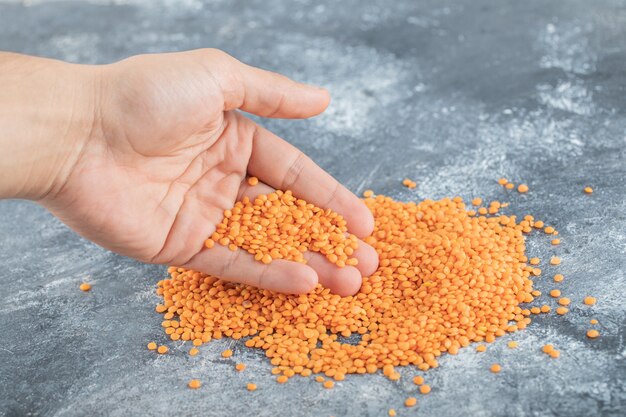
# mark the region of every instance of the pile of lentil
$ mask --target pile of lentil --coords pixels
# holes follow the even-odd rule
[[[281,383],[297,374],[305,376],[321,373],[336,380],[343,380],[347,374],[373,373],[380,369],[392,380],[401,378],[395,367],[413,365],[422,370],[438,367],[437,358],[444,353],[454,354],[473,342],[493,342],[497,337],[525,328],[531,321],[531,312],[519,305],[534,301],[533,281],[529,278],[542,272],[528,263],[523,236],[541,223],[528,216],[519,221],[515,216],[497,215],[500,202],[490,202],[488,217],[467,209],[460,197],[406,203],[369,193],[364,201],[375,217],[375,231],[365,241],[376,249],[380,262],[376,272],[364,279],[360,290],[355,296],[341,297],[320,286],[307,295],[287,295],[224,281],[199,272],[175,267],[169,267],[170,278],[159,282],[157,292],[164,300],[155,309],[164,315],[163,327],[172,340],[193,341],[194,347],[219,338],[245,339],[246,347],[264,349]],[[344,236],[345,222],[340,215],[296,199],[287,191],[257,197],[254,201],[244,200],[225,213],[225,218],[210,241],[248,250],[262,262],[265,255],[301,261],[304,250],[318,250],[332,262],[337,249],[348,257],[356,247],[356,239]],[[355,334],[361,335],[357,343],[345,343],[340,336],[349,337]],[[549,308],[536,308],[535,314],[549,312]],[[265,222],[266,214],[273,214],[272,220]]]

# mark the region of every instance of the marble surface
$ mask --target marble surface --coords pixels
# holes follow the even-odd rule
[[[416,389],[411,382],[415,369],[402,369],[402,380],[393,383],[381,375],[353,376],[327,391],[310,379],[297,378],[277,387],[264,354],[229,340],[211,342],[194,359],[185,354],[189,346],[171,342],[171,355],[157,356],[144,347],[149,340],[166,341],[156,312],[155,283],[166,276],[165,267],[143,264],[111,254],[80,238],[36,204],[20,201],[0,201],[0,416],[158,416],[175,414],[185,416],[385,416],[389,408],[397,408],[399,416],[622,416],[626,414],[626,311],[624,306],[626,243],[626,2],[617,0],[517,1],[408,0],[280,1],[123,0],[119,1],[0,1],[0,49],[58,58],[80,63],[107,63],[133,54],[210,47],[222,48],[247,63],[278,71],[300,80],[328,87],[334,99],[326,114],[307,121],[264,120],[260,122],[298,146],[355,192],[369,188],[405,201],[458,195],[511,202],[508,213],[533,214],[558,228],[563,244],[555,248],[542,236],[528,238],[528,253],[546,259],[554,253],[562,257],[563,284],[552,283],[549,265],[535,286],[545,293],[557,286],[574,301],[569,315],[538,317],[527,330],[501,338],[483,354],[471,348],[441,358],[441,367],[425,374],[434,391],[409,410],[401,404]],[[506,191],[494,181],[502,176],[531,186],[527,195]],[[249,367],[242,373],[233,372],[234,358],[223,360],[218,354],[228,346]],[[563,355],[554,361],[539,351],[543,343],[554,343]],[[600,339],[590,340],[584,337],[591,318],[599,319]],[[185,387],[189,378],[202,378],[204,386],[195,392]],[[417,180],[417,189],[408,191],[399,184],[404,176]],[[81,293],[77,287],[84,279],[94,284],[91,293]],[[599,298],[593,309],[581,303],[587,294]],[[504,366],[497,376],[487,370],[496,361]],[[254,394],[244,390],[250,380],[260,387]],[[590,197],[581,191],[588,184],[596,190]],[[520,348],[507,349],[506,342],[515,339]]]

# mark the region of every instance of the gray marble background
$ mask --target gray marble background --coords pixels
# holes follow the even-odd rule
[[[297,79],[326,86],[334,98],[326,114],[307,121],[266,120],[262,123],[298,146],[356,193],[368,188],[406,201],[457,195],[510,201],[509,213],[535,215],[560,229],[563,245],[551,248],[545,235],[529,238],[529,254],[546,259],[554,253],[564,258],[560,268],[547,267],[535,286],[545,293],[556,286],[574,301],[569,314],[561,318],[551,314],[537,318],[527,330],[500,339],[483,354],[471,348],[441,359],[441,367],[424,375],[434,390],[412,409],[403,408],[402,401],[416,390],[411,381],[415,369],[402,370],[402,380],[394,383],[379,375],[349,377],[330,391],[309,379],[297,378],[277,387],[264,354],[225,339],[203,346],[197,358],[187,356],[188,344],[170,343],[173,353],[160,357],[144,349],[149,340],[166,341],[155,308],[155,283],[166,275],[164,267],[143,265],[105,251],[80,238],[35,204],[21,201],[0,201],[0,416],[165,415],[230,416],[385,416],[389,407],[397,408],[399,416],[624,416],[626,412],[625,214],[626,134],[626,2],[622,0],[418,0],[271,1],[125,0],[117,1],[0,1],[0,49],[58,58],[80,63],[106,63],[137,53],[220,47],[245,62],[284,73]],[[531,193],[507,192],[494,182],[501,176],[529,184]],[[584,337],[591,318],[598,318],[601,338],[592,341]],[[543,343],[554,343],[563,355],[554,361],[539,351]],[[406,175],[418,181],[417,189],[409,191],[399,184]],[[200,378],[205,386],[195,392],[185,387],[190,378]],[[597,296],[598,304],[592,309],[581,304],[584,295]],[[84,279],[94,284],[87,295],[77,289]],[[567,278],[557,285],[550,278],[557,269]],[[228,345],[236,356],[227,360],[218,356]],[[499,375],[487,371],[494,361],[504,366]],[[235,360],[249,366],[242,374],[233,371]],[[250,380],[260,387],[254,394],[244,390]],[[596,189],[592,197],[581,193],[586,184]],[[508,340],[519,341],[518,350],[505,347]]]

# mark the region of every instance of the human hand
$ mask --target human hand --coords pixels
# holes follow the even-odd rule
[[[113,251],[145,262],[175,265],[200,271],[229,280],[287,293],[302,293],[311,290],[319,282],[341,296],[354,294],[361,286],[361,276],[373,273],[378,262],[375,250],[361,241],[355,254],[359,266],[338,268],[318,253],[307,252],[307,265],[278,259],[267,265],[260,263],[244,250],[231,251],[219,245],[209,250],[203,250],[203,241],[213,233],[225,211],[245,195],[251,197],[277,189],[291,189],[295,195],[321,207],[332,209],[345,216],[350,232],[362,238],[373,231],[373,217],[365,205],[354,195],[293,146],[248,119],[238,109],[264,117],[307,118],[321,113],[330,102],[326,90],[297,83],[277,74],[248,66],[218,50],[197,50],[188,52],[137,56],[110,65],[91,67],[55,63],[55,72],[75,72],[80,75],[55,76],[71,84],[74,78],[84,86],[56,87],[81,92],[71,105],[74,115],[68,123],[61,148],[68,149],[49,183],[35,194],[40,202],[79,234]],[[246,175],[258,177],[261,183],[254,187],[247,186]],[[92,117],[80,116],[86,108]]]

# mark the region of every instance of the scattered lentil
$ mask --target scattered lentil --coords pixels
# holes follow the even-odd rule
[[[196,356],[199,352],[200,351],[196,348],[194,347],[189,350],[189,355],[192,356]]]
[[[590,322],[590,324],[594,325],[598,324],[598,320],[594,319],[591,319]]]
[[[246,365],[242,363],[239,363],[235,365],[235,369],[240,372],[244,370],[245,370],[246,366]]]
[[[197,389],[201,387],[201,381],[197,379],[193,379],[188,383],[188,387],[192,389]]]
[[[225,349],[221,354],[222,357],[225,358],[229,358],[233,355],[233,351],[230,349]]]
[[[525,193],[529,191],[529,187],[525,184],[520,184],[518,187],[518,192],[523,193]]]
[[[366,190],[363,192],[363,196],[366,198],[369,198],[373,196],[374,194],[375,193],[371,190]]]
[[[549,292],[550,296],[554,298],[558,298],[561,294],[561,291],[557,289],[554,289]]]
[[[420,385],[424,384],[424,378],[421,376],[415,376],[413,379],[413,383],[416,385]]]
[[[591,296],[588,296],[584,298],[583,302],[587,305],[594,305],[596,302],[596,298]]]
[[[550,264],[553,265],[559,265],[561,263],[561,259],[558,257],[552,257],[550,261]]]
[[[90,290],[91,289],[91,285],[88,283],[81,283],[79,287],[80,290],[86,292]]]
[[[160,354],[164,354],[168,352],[169,348],[166,346],[162,345],[157,348],[157,352]]]
[[[569,298],[565,297],[561,298],[560,298],[558,302],[560,305],[567,306],[571,303],[571,300]]]
[[[587,337],[593,339],[598,337],[599,336],[599,332],[597,330],[593,329],[587,331]]]
[[[389,409],[388,412],[388,416],[391,417],[395,417],[397,415],[395,409]]]
[[[253,383],[248,383],[246,387],[248,391],[255,391],[257,389],[257,385]]]
[[[557,274],[553,276],[555,277],[553,278],[555,282],[562,282],[564,278],[565,277],[561,274]]]
[[[249,177],[247,182],[248,182],[249,185],[254,186],[258,184],[259,182],[258,178],[253,176],[251,177]]]
[[[150,342],[147,344],[147,348],[150,350],[156,350],[157,348],[157,344],[154,342]]]
[[[558,307],[556,310],[557,314],[562,315],[567,314],[565,313],[569,312],[569,309],[565,307]]]
[[[431,387],[429,385],[425,384],[423,385],[421,385],[419,389],[421,394],[427,394],[431,392]]]
[[[556,239],[551,240],[551,244],[554,245],[559,245],[561,243],[560,239],[556,238]]]
[[[508,345],[509,348],[516,348],[518,347],[518,343],[515,341],[509,341],[507,345]]]
[[[405,401],[405,403],[404,403],[406,407],[412,407],[416,405],[417,401],[415,397],[408,397]]]
[[[494,364],[490,367],[490,371],[493,373],[499,373],[501,370],[501,366],[498,364]]]
[[[412,189],[416,187],[416,183],[411,180],[407,178],[402,181],[402,183],[403,185],[410,189]]]
[[[592,194],[593,192],[593,188],[588,186],[584,188],[584,192],[587,194]]]
[[[328,380],[323,383],[324,388],[329,389],[333,388],[334,386],[334,382],[332,380]]]

